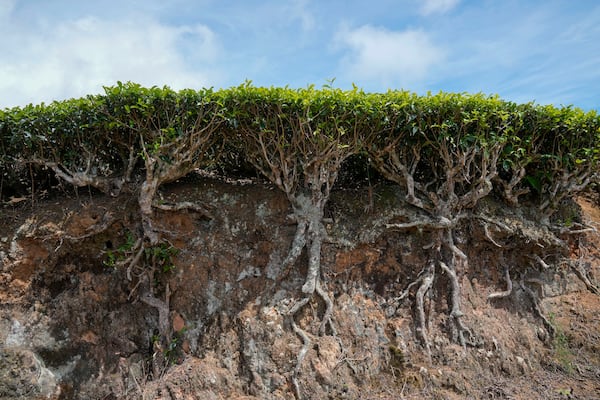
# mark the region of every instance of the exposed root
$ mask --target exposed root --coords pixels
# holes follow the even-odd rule
[[[538,295],[521,280],[520,285],[524,292],[528,294],[532,300],[533,308],[537,315],[542,321],[544,326],[548,332],[551,339],[555,337],[555,328],[550,322],[540,308],[539,299]]]
[[[452,333],[453,341],[460,343],[464,348],[468,344],[472,346],[475,346],[474,336],[470,329],[464,325],[461,319],[464,314],[463,313],[460,308],[460,287],[457,276],[455,271],[446,265],[444,262],[440,261],[439,264],[442,269],[447,275],[450,280],[452,293],[451,298],[451,311],[450,315],[452,323],[451,329]],[[468,340],[464,337],[466,332],[469,336]]]
[[[37,159],[32,160],[33,163],[44,166],[51,169],[57,177],[76,187],[84,187],[89,186],[97,189],[104,193],[108,194],[113,197],[117,197],[121,192],[124,182],[128,182],[131,171],[128,167],[126,176],[113,178],[99,176],[91,172],[96,168],[92,164],[94,157],[90,154],[86,162],[86,167],[84,171],[73,171],[66,168],[62,165],[56,162]]]
[[[334,337],[337,334],[332,322],[333,302],[321,282],[321,252],[322,244],[327,235],[323,223],[323,212],[325,203],[329,193],[328,185],[324,193],[312,192],[310,197],[303,194],[292,195],[289,191],[284,190],[288,195],[294,211],[292,217],[297,224],[296,232],[287,256],[282,262],[281,273],[278,281],[282,280],[287,274],[305,248],[308,254],[308,269],[304,283],[301,289],[305,296],[290,308],[287,314],[291,320],[291,325],[295,333],[299,336],[303,343],[303,347],[298,354],[296,365],[292,379],[296,396],[299,400],[302,396],[298,378],[302,364],[311,345],[309,333],[301,328],[296,324],[295,317],[311,300],[315,294],[321,298],[325,305],[325,312],[319,327],[319,335],[325,335],[328,324]],[[325,182],[319,181],[315,183],[315,187],[322,187]]]
[[[510,296],[512,292],[513,288],[513,284],[511,278],[510,279],[510,274],[508,266],[506,266],[505,269],[505,279],[507,284],[507,288],[505,291],[490,293],[492,294],[488,295],[488,300],[494,299],[505,298]]]
[[[296,366],[292,377],[292,381],[294,386],[295,392],[297,399],[302,399],[301,391],[300,386],[298,380],[298,376],[304,359],[312,343],[312,342],[307,333],[302,329],[297,326],[292,315],[291,322],[292,327],[295,333],[302,339],[303,345],[299,353],[298,354]],[[302,305],[302,306],[308,302],[308,298],[303,299],[299,304],[306,300]],[[292,310],[296,308],[296,306],[289,312],[292,313]]]
[[[569,266],[572,268],[581,281],[585,284],[587,289],[591,292],[597,295],[600,295],[600,288],[595,284],[591,281],[588,270],[585,269],[590,267],[590,263],[584,261],[587,257],[589,260],[588,247],[587,243],[581,243],[585,238],[580,237],[578,241],[579,255],[578,261],[572,260],[568,261]]]
[[[156,308],[159,314],[158,322],[159,334],[168,341],[170,338],[169,315],[169,307],[170,291],[168,283],[166,286],[165,301],[163,301],[155,297],[148,288],[145,293],[140,296],[140,301],[152,307]]]
[[[549,229],[556,233],[560,235],[574,235],[586,233],[597,233],[597,228],[581,223],[577,222],[573,222],[567,226],[563,225],[548,225]]]
[[[214,219],[213,214],[209,211],[207,207],[196,203],[186,201],[173,204],[169,204],[157,202],[153,202],[152,207],[160,210],[167,211],[173,211],[190,210],[198,213],[210,219]]]
[[[441,217],[437,220],[427,219],[421,220],[417,220],[405,223],[396,223],[386,224],[386,229],[409,229],[413,228],[433,230],[447,229],[453,226],[456,222],[444,217]]]
[[[116,220],[116,219],[112,213],[107,211],[103,215],[101,220],[95,224],[87,228],[86,227],[86,232],[84,235],[78,236],[65,235],[64,238],[75,241],[84,239],[95,236],[108,230]]]
[[[158,310],[158,328],[160,339],[153,341],[153,352],[152,356],[153,376],[156,378],[160,377],[161,373],[164,372],[167,362],[165,358],[165,352],[168,344],[171,340],[171,336],[169,320],[169,315],[170,311],[169,304],[170,295],[169,284],[166,285],[165,302],[157,298],[152,294],[151,289],[146,289],[145,293],[140,296],[140,301]]]
[[[292,266],[293,266],[300,255],[306,244],[306,232],[308,224],[306,221],[299,221],[297,224],[295,236],[292,242],[291,247],[286,257],[283,261],[281,265],[280,273],[278,278],[278,282],[286,278],[290,271]]]
[[[550,268],[549,266],[539,255],[535,254],[533,257],[544,270],[546,270]]]
[[[421,284],[415,296],[416,317],[417,317],[415,332],[416,330],[416,335],[422,343],[425,348],[426,348],[429,360],[431,360],[431,349],[427,334],[426,319],[424,309],[424,297],[431,287],[433,282],[435,269],[432,263],[428,268],[426,274],[422,275],[417,282],[420,280]]]
[[[151,245],[155,245],[159,243],[159,239],[158,230],[154,226],[153,221],[153,217],[152,213],[147,214],[143,212],[141,216],[142,222],[143,235],[147,238]]]
[[[143,232],[145,236],[153,246],[159,243],[159,233],[174,233],[169,231],[155,227],[154,222],[154,209],[170,212],[174,212],[186,210],[198,213],[208,219],[214,219],[214,215],[206,206],[192,202],[187,201],[170,204],[148,199],[150,195],[143,191],[142,190],[139,201]],[[148,208],[148,203],[151,206]]]
[[[427,266],[422,269],[417,276],[417,279],[410,283],[402,293],[394,299],[394,303],[398,303],[404,299],[409,295],[412,288],[417,285],[421,283],[423,278],[423,273],[431,266]]]
[[[138,266],[144,251],[143,240],[142,238],[139,238],[131,249],[131,253],[128,258],[122,261],[118,262],[118,265],[127,266],[126,275],[128,281],[132,281],[132,272],[134,268]]]
[[[467,257],[465,253],[459,248],[455,245],[452,239],[451,238],[450,247],[454,255],[458,257],[461,260],[466,263],[467,259]],[[450,232],[449,233],[450,238],[452,234],[451,232]]]
[[[494,218],[491,218],[480,214],[476,214],[471,217],[479,219],[488,223],[494,224],[495,225],[502,230],[510,234],[515,233],[515,229],[510,227],[506,224]]]
[[[302,287],[302,292],[308,295],[315,293],[317,282],[319,278],[320,272],[320,264],[322,240],[320,226],[320,222],[310,221],[308,228],[309,250],[308,270],[305,283]]]
[[[295,390],[297,399],[301,399],[301,393],[297,377],[298,377],[303,361],[312,343],[308,333],[297,325],[294,318],[299,311],[311,301],[312,293],[299,301],[288,311],[291,321],[291,325],[295,333],[299,336],[303,343],[303,347],[298,354],[297,361],[292,380]],[[331,318],[333,311],[333,302],[321,284],[320,279],[317,279],[315,285],[315,292],[322,298],[325,303],[326,307],[325,313],[321,321],[319,329],[319,335],[325,335],[327,325],[329,325],[333,335],[337,337],[337,332],[334,326]]]
[[[571,261],[568,263],[573,270],[579,278],[586,286],[589,291],[597,295],[600,295],[600,288],[592,283],[589,277],[587,272],[584,268],[581,259],[577,261]]]
[[[309,267],[305,283],[302,288],[302,292],[306,294],[304,298],[296,303],[289,311],[288,314],[291,318],[291,324],[294,331],[303,341],[303,346],[298,355],[294,375],[292,379],[297,398],[301,400],[301,392],[297,377],[299,373],[304,359],[310,347],[311,343],[308,333],[299,327],[296,323],[294,317],[300,310],[308,304],[315,293],[324,301],[326,308],[325,313],[321,321],[319,328],[319,334],[324,336],[328,324],[331,328],[334,337],[337,334],[332,322],[333,307],[333,303],[326,290],[322,287],[320,279],[320,263],[322,236],[319,227],[319,223],[312,222],[298,226],[297,233],[289,255],[286,261],[291,257],[295,260],[307,241],[304,237],[308,236],[309,248]],[[300,239],[298,233],[302,233],[302,239]],[[305,231],[308,235],[304,235]]]
[[[51,234],[46,236],[44,240],[51,239],[58,239],[59,243],[54,250],[56,252],[61,248],[65,240],[72,241],[78,241],[98,235],[109,229],[116,221],[116,219],[112,213],[107,211],[103,215],[101,220],[85,229],[85,234],[77,236],[67,234],[63,229],[69,219],[72,215],[72,213],[69,214],[65,220],[61,223],[60,228],[57,227],[50,230]]]
[[[321,321],[319,329],[319,335],[326,335],[326,328],[329,324],[332,334],[337,337],[337,332],[334,325],[332,320],[333,308],[333,303],[326,290],[324,290],[320,281],[318,279],[315,289],[317,294],[322,298],[325,303],[326,307],[325,313]]]
[[[500,248],[504,247],[503,246],[497,243],[492,237],[489,231],[489,229],[487,223],[484,222],[483,224],[484,230],[485,235],[488,240],[496,246]]]

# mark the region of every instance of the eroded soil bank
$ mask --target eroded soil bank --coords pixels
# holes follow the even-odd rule
[[[160,259],[165,253],[140,255],[147,261],[131,269],[121,265],[141,232],[135,197],[113,198],[89,194],[4,205],[0,213],[0,398],[103,399],[287,399],[297,396],[296,380],[302,399],[519,399],[596,399],[600,391],[600,298],[579,279],[582,271],[593,286],[600,275],[599,240],[595,232],[556,236],[537,223],[532,209],[512,209],[488,200],[480,208],[494,217],[497,225],[470,218],[456,228],[454,241],[469,260],[457,272],[461,285],[462,321],[473,334],[468,347],[453,342],[449,326],[451,282],[440,269],[423,297],[426,331],[431,355],[427,353],[418,331],[415,303],[421,286],[416,283],[430,259],[431,234],[419,229],[386,229],[386,224],[417,220],[417,210],[402,205],[401,194],[391,186],[335,191],[326,211],[328,240],[322,248],[323,281],[334,302],[333,327],[318,333],[325,306],[316,298],[293,320],[309,337],[310,345],[300,361],[304,343],[291,324],[289,311],[302,297],[307,261],[304,253],[292,268],[280,268],[294,237],[295,226],[287,199],[273,187],[255,182],[229,182],[204,177],[173,184],[162,190],[164,201],[193,201],[207,206],[211,216],[190,211],[157,211],[156,221],[164,241],[177,250]],[[568,227],[575,219],[592,227],[600,221],[600,213],[592,201],[579,199],[579,205],[567,204],[556,222]],[[488,300],[489,294],[507,291],[506,270],[511,278],[511,293]]]

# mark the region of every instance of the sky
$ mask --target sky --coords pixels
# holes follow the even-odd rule
[[[354,84],[368,92],[384,92],[390,89],[403,89],[422,94],[441,91],[497,94],[504,99],[521,103],[534,101],[539,104],[572,105],[587,110],[600,110],[600,0],[588,0],[237,0],[0,0],[0,108],[52,101],[98,93],[120,81],[132,81],[147,86],[169,86],[174,89],[236,86],[248,80],[259,86],[321,87],[327,83],[345,90]]]

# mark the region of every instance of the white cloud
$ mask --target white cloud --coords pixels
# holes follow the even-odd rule
[[[290,16],[294,19],[298,19],[300,21],[302,29],[305,31],[312,31],[315,27],[315,19],[311,12],[308,10],[309,4],[308,6],[309,0],[295,0],[290,3],[288,11],[286,9],[286,14]]]
[[[218,75],[208,69],[218,59],[219,49],[214,33],[203,25],[173,27],[161,24],[154,19],[142,17],[135,20],[107,21],[93,17],[86,17],[53,25],[45,24],[25,28],[9,22],[0,29],[0,107],[22,105],[31,102],[36,103],[101,92],[103,85],[111,85],[118,81],[134,81],[144,85],[168,85],[174,88],[212,86]],[[185,41],[185,52],[181,49]]]
[[[12,12],[15,6],[16,2],[16,0],[0,0],[0,21],[4,21],[3,20],[8,18]]]
[[[432,43],[426,32],[419,30],[392,31],[367,25],[353,30],[343,29],[337,34],[336,41],[339,46],[345,48],[350,52],[341,60],[345,75],[355,81],[363,80],[376,81],[384,85],[397,84],[408,85],[415,84],[425,78],[430,67],[442,60],[445,52]]]
[[[421,2],[420,13],[427,16],[428,15],[439,13],[440,14],[447,12],[457,6],[460,0],[422,0]]]

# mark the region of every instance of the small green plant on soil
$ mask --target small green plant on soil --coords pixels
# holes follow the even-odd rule
[[[129,230],[126,234],[126,241],[122,244],[115,250],[107,250],[106,254],[106,258],[103,263],[106,266],[110,268],[116,268],[117,263],[124,261],[134,248],[136,242],[134,236]]]
[[[145,250],[145,259],[148,265],[155,267],[161,272],[166,273],[173,271],[176,268],[172,260],[172,257],[178,255],[178,249],[169,244],[165,243],[161,243],[161,244],[147,248]]]
[[[178,249],[167,243],[162,243],[144,249],[144,265],[155,268],[163,273],[167,273],[171,271],[175,268],[172,257],[178,254]],[[132,232],[126,232],[126,239],[124,243],[118,246],[116,250],[107,250],[104,265],[111,268],[115,268],[119,265],[125,263],[132,254],[138,249],[138,244]]]
[[[570,349],[569,344],[569,339],[560,325],[556,323],[556,318],[555,314],[551,313],[549,317],[550,322],[555,329],[555,333],[554,338],[552,343],[554,351],[554,357],[564,371],[570,375],[573,371],[573,362],[572,364],[573,355]]]

